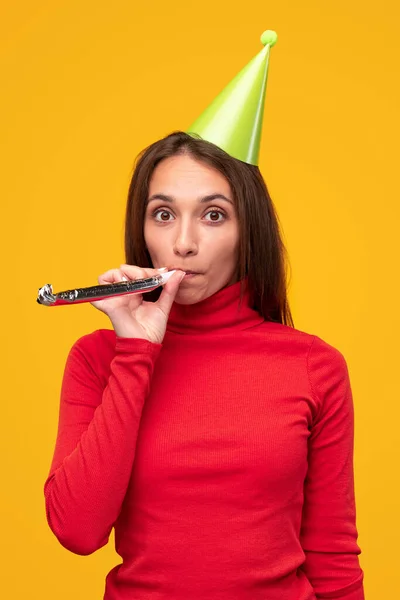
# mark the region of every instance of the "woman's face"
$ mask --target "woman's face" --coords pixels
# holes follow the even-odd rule
[[[229,183],[219,171],[186,155],[178,155],[162,160],[153,172],[149,187],[149,195],[144,224],[144,237],[154,268],[168,267],[169,270],[176,269],[195,271],[196,275],[186,276],[180,286],[174,301],[180,304],[193,304],[207,298],[226,286],[236,282],[236,270],[238,262],[238,250],[239,234],[237,218]]]

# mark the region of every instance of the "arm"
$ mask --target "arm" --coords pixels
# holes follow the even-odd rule
[[[343,600],[364,600],[363,583],[363,572],[359,564],[358,554],[362,553],[357,543],[356,515],[353,464],[354,426],[354,412],[352,394],[346,362],[341,352],[314,335],[309,351],[308,360],[308,371],[311,389],[316,405],[316,410],[309,439],[308,456],[308,470],[304,485],[304,504],[300,539],[306,558],[302,567],[314,589],[318,600],[338,599]]]
[[[44,488],[47,521],[51,529],[62,545],[74,553],[84,555],[92,553],[107,543],[113,526],[119,514],[129,481],[134,460],[137,435],[144,403],[149,390],[152,373],[161,345],[138,339],[116,337],[115,355],[110,364],[110,374],[106,388],[84,355],[88,356],[88,336],[83,336],[72,346],[66,362],[61,391],[58,432],[52,464]]]

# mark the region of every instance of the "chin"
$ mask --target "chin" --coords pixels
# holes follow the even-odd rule
[[[200,294],[180,293],[178,292],[175,297],[174,302],[178,304],[185,305],[191,305],[196,303],[199,302],[204,299],[204,298],[199,295]]]
[[[186,305],[192,305],[206,299],[214,294],[220,290],[223,286],[217,286],[215,290],[212,285],[211,290],[207,284],[200,287],[196,289],[195,285],[192,289],[190,283],[188,286],[182,285],[179,289],[176,295],[174,300],[177,304]]]
[[[213,292],[208,290],[206,286],[200,287],[196,289],[196,286],[192,287],[189,283],[189,286],[183,285],[179,288],[174,300],[177,304],[190,305],[195,304],[203,300],[212,295]]]

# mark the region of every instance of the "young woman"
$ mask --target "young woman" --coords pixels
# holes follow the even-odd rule
[[[341,352],[317,336],[294,329],[286,294],[286,256],[274,207],[258,167],[239,161],[211,143],[177,131],[143,150],[136,165],[128,194],[125,230],[126,263],[99,276],[101,284],[151,276],[161,268],[177,270],[165,286],[147,294],[121,296],[91,303],[110,317],[112,328],[97,330],[78,339],[69,352],[62,384],[58,435],[51,468],[44,487],[48,524],[62,545],[76,554],[89,555],[106,544],[114,527],[116,550],[123,560],[106,575],[105,600],[267,600],[363,599],[363,572],[359,565],[353,471],[353,401],[346,362]]]

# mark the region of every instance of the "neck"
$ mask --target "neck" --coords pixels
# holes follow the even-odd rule
[[[248,278],[243,279],[243,293],[242,302],[240,303],[242,281],[230,285],[223,288],[211,296],[197,303],[189,305],[184,305],[174,302],[170,312],[166,331],[182,334],[200,334],[244,330],[260,324],[265,320],[258,312],[252,308],[248,286]]]

